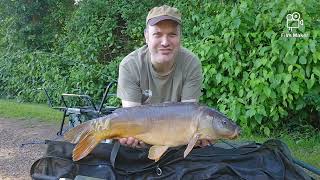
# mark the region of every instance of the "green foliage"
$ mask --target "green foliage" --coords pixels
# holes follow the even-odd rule
[[[116,59],[107,65],[109,66],[98,65],[82,64],[75,61],[72,61],[62,56],[51,53],[46,53],[39,51],[30,52],[24,51],[18,51],[14,54],[10,53],[0,58],[0,65],[2,86],[0,86],[0,96],[7,98],[15,98],[20,101],[33,102],[44,102],[46,99],[43,92],[36,90],[39,88],[47,88],[56,104],[59,102],[61,93],[82,93],[94,96],[97,100],[101,98],[106,83],[112,81],[112,77],[117,77],[117,71],[109,71],[109,69],[117,69],[120,59]]]
[[[124,56],[136,48],[143,44],[143,31],[145,24],[144,20],[146,13],[152,7],[158,4],[160,2],[151,2],[146,0],[142,3],[137,1],[119,1],[119,2],[95,0],[89,1],[85,0],[80,2],[78,9],[73,14],[70,20],[66,23],[65,30],[58,42],[57,49],[62,52],[64,56],[86,63],[93,63],[98,62],[102,64],[106,64],[118,57]]]
[[[77,8],[73,13],[69,21],[65,24],[64,31],[60,36],[55,46],[56,51],[71,62],[72,65],[67,68],[69,72],[65,86],[65,92],[74,92],[76,91],[91,95],[97,99],[101,98],[102,93],[106,83],[117,79],[118,71],[118,65],[122,58],[139,46],[143,44],[143,30],[145,23],[141,20],[145,18],[145,13],[159,2],[155,2],[144,0],[143,3],[136,1],[119,1],[119,2],[95,0],[89,1],[84,0],[80,2]]]
[[[0,62],[1,77],[3,86],[0,87],[3,97],[10,98],[15,98],[21,101],[38,102],[41,98],[43,101],[44,96],[39,97],[37,90],[37,88],[42,87],[46,87],[50,89],[57,89],[57,93],[53,96],[58,97],[63,91],[62,87],[66,84],[66,77],[68,73],[66,64],[69,63],[67,60],[57,55],[50,53],[45,53],[38,51],[30,52],[21,50],[21,51],[6,53],[4,56],[0,57]],[[54,86],[55,84],[61,86]]]
[[[2,16],[4,21],[10,21],[10,25],[1,27],[6,27],[6,31],[10,38],[8,38],[6,44],[17,48],[26,47],[30,49],[36,49],[49,50],[55,40],[57,33],[62,29],[64,21],[68,14],[72,10],[73,4],[73,0],[62,0],[54,1],[56,0],[36,1],[24,0],[20,1],[16,0],[9,1],[1,1],[0,6],[2,10]]]
[[[73,1],[62,0],[58,1],[12,1],[8,4],[4,3],[0,3],[0,8],[6,10],[4,14],[6,24],[0,27],[0,44],[2,52],[0,58],[1,84],[2,82],[0,97],[15,98],[21,101],[36,102],[41,102],[45,101],[45,95],[35,90],[39,87],[46,87],[51,93],[55,102],[59,102],[59,96],[62,92],[73,93],[83,93],[93,96],[97,100],[101,98],[104,87],[109,82],[117,79],[118,65],[122,58],[135,48],[143,44],[143,34],[145,14],[150,8],[158,4],[162,4],[162,1],[151,2],[146,0],[142,3],[137,1],[121,1],[117,2],[96,0],[90,1],[83,0],[76,6],[73,5]],[[41,31],[34,31],[34,21],[30,20],[34,16],[39,17],[36,22],[41,25]],[[10,14],[9,11],[13,10],[18,7],[17,13]],[[31,28],[30,32],[26,33],[25,28]],[[139,18],[131,19],[138,14]],[[21,19],[30,19],[27,22]],[[40,34],[45,30],[46,34]],[[20,46],[15,45],[20,43]],[[119,101],[114,100],[115,103]]]
[[[45,102],[44,94],[34,90],[39,87],[47,87],[57,103],[61,93],[82,93],[94,96],[95,100],[100,99],[106,83],[117,79],[118,65],[122,58],[136,48],[144,44],[143,33],[147,12],[154,6],[165,4],[172,5],[180,9],[183,15],[183,44],[197,54],[201,60],[204,74],[204,87],[201,101],[206,104],[217,108],[239,123],[246,132],[259,131],[269,136],[275,130],[295,117],[293,126],[305,124],[311,109],[315,112],[319,111],[319,105],[317,99],[320,93],[320,49],[319,45],[320,29],[319,15],[320,4],[317,0],[273,1],[257,1],[253,0],[237,1],[191,1],[163,0],[153,1],[123,0],[119,1],[97,0],[83,0],[78,5],[74,5],[72,0],[46,1],[19,1],[13,0],[7,3],[0,2],[0,83],[0,97],[15,98],[22,101]],[[300,12],[303,22],[303,26],[290,32],[287,27],[286,16],[296,11]],[[292,38],[294,33],[301,34],[306,37]],[[117,99],[110,100],[117,105]]]
[[[60,39],[58,43],[57,49],[62,51],[64,55],[71,59],[74,59],[81,62],[90,63],[94,63],[99,59],[106,62],[111,61],[115,57],[116,57],[115,53],[118,52],[117,48],[120,48],[116,33],[117,23],[116,19],[117,11],[111,7],[111,2],[105,1],[94,0],[92,1],[85,1],[81,2],[79,7],[73,14],[73,15],[66,25],[64,34]],[[99,53],[105,53],[100,55]],[[98,57],[102,55],[102,58]]]
[[[303,107],[304,95],[310,91],[314,91],[319,94],[320,65],[319,24],[314,21],[319,19],[319,14],[315,13],[320,9],[319,2],[312,0],[308,1],[282,1],[268,2],[242,1],[238,3],[228,5],[209,1],[203,2],[192,1],[192,4],[182,3],[180,8],[185,9],[188,24],[184,28],[186,45],[199,55],[202,62],[204,75],[204,93],[202,101],[226,113],[248,131],[255,130],[261,131],[268,135],[281,124],[280,120],[288,116],[290,111],[297,111]],[[298,10],[304,21],[304,26],[291,33],[286,27],[286,15]],[[284,35],[294,33],[307,34],[307,38],[289,38]]]
[[[302,103],[301,104],[305,106],[308,105],[314,108],[315,109],[311,109],[315,111],[320,111],[320,95],[318,94],[309,93],[305,95],[304,98],[304,102]]]

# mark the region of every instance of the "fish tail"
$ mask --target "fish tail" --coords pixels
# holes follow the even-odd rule
[[[107,139],[111,137],[110,130],[110,123],[111,119],[117,117],[115,116],[105,116],[107,117],[102,117],[97,119],[88,121],[73,128],[66,132],[64,136],[64,139],[72,143],[78,143],[75,147],[73,151],[73,161],[77,161],[88,155],[101,141]]]
[[[69,142],[74,144],[79,142],[83,137],[85,135],[89,132],[93,130],[93,129],[90,123],[88,122],[84,123],[83,123],[71,129],[64,134],[64,139]]]
[[[71,129],[64,134],[64,138],[65,140],[74,144],[77,143],[83,139],[89,133],[95,131],[99,132],[100,131],[107,131],[110,127],[110,121],[116,117],[117,116],[112,114],[107,116],[106,116],[91,120],[81,124]]]
[[[85,136],[76,146],[73,151],[73,161],[77,161],[83,158],[89,154],[100,142],[100,141],[104,139],[104,137],[98,134],[100,133],[97,132],[91,132]]]

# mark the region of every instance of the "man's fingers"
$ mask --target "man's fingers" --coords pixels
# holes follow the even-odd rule
[[[202,141],[202,146],[205,147],[203,146],[208,146],[210,144],[209,140],[206,139]]]
[[[119,139],[120,144],[134,148],[142,148],[146,147],[146,144],[142,141],[140,141],[132,137],[127,137],[129,138],[123,138]],[[210,141],[206,139],[201,139],[203,140],[198,140],[195,146],[198,146],[203,147],[207,146],[212,143]]]
[[[119,143],[123,145],[126,145],[127,141],[127,138],[121,138],[120,140],[119,138]]]
[[[208,146],[210,143],[210,141],[206,139],[200,139],[202,140],[198,140],[196,144],[196,146],[203,147]]]
[[[132,145],[132,147],[137,148],[138,146],[139,141],[136,139],[134,139]]]
[[[137,148],[145,148],[146,146],[146,144],[144,142],[140,141],[138,141],[138,143],[136,147]]]
[[[127,137],[129,138],[123,138],[119,139],[120,144],[122,144],[122,145],[134,148],[142,148],[146,147],[146,144],[144,142],[140,141],[139,140],[132,137]]]
[[[141,148],[145,148],[146,146],[146,145],[143,141],[139,141],[139,145]]]
[[[208,146],[210,144],[209,140],[205,140],[204,142],[204,146]]]
[[[136,140],[132,137],[128,137],[127,140],[126,144],[130,146],[133,146],[135,141]]]

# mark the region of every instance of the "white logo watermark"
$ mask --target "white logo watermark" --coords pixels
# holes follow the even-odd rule
[[[293,32],[293,29],[298,29],[304,26],[304,22],[302,18],[301,17],[299,12],[295,12],[287,14],[286,19],[286,25],[290,33],[281,33],[281,37],[298,38],[306,38],[310,35],[307,34],[305,34],[297,33]]]
[[[295,12],[291,14],[289,14],[286,16],[287,22],[287,29],[288,27],[289,31],[293,31],[291,30],[295,28],[300,28],[298,27],[303,26],[303,19],[300,20],[300,13],[296,12]]]

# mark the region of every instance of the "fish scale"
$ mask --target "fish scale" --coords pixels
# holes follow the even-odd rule
[[[64,137],[68,142],[77,143],[73,151],[73,160],[77,161],[88,155],[102,140],[109,139],[115,139],[133,137],[148,144],[152,145],[149,151],[148,158],[158,161],[168,148],[183,145],[187,145],[184,155],[185,157],[192,150],[198,140],[205,139],[212,141],[219,139],[232,139],[238,137],[241,129],[235,123],[220,112],[212,108],[195,103],[161,103],[159,104],[146,105],[124,108],[120,108],[116,110],[111,114],[100,118],[91,120],[75,127],[66,132]]]

